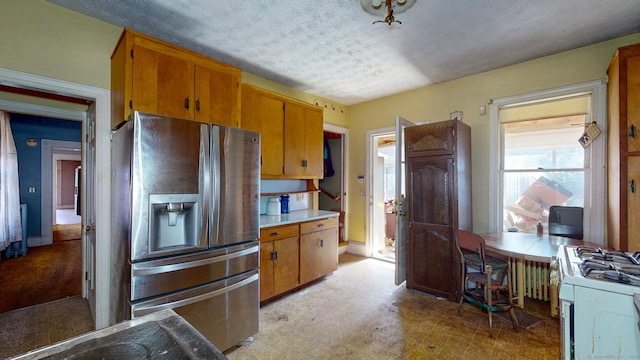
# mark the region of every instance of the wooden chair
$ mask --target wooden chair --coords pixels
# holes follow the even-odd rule
[[[488,312],[489,336],[492,337],[492,320],[493,312],[509,311],[514,331],[518,331],[519,324],[512,305],[512,300],[509,262],[485,255],[485,240],[480,236],[469,231],[457,230],[457,247],[461,255],[462,277],[462,289],[460,302],[458,306],[458,312],[459,316],[462,302],[466,301]],[[469,287],[472,282],[473,287]]]

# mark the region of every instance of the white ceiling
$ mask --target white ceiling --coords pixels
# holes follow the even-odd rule
[[[215,0],[47,0],[54,3],[115,25],[132,29],[204,54],[270,80],[344,104],[349,105],[482,72],[630,34],[640,32],[640,0],[419,0],[407,11],[394,17],[403,24],[372,23],[379,19],[362,10],[359,0]]]

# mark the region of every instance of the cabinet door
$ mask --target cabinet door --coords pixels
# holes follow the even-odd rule
[[[323,111],[320,109],[311,109],[307,108],[305,111],[305,125],[306,129],[305,136],[305,154],[307,162],[306,172],[305,175],[317,178],[324,178],[324,150],[323,115]]]
[[[300,283],[305,283],[316,279],[326,275],[336,270],[338,261],[338,249],[337,228],[333,228],[306,234],[300,235]]]
[[[242,128],[259,132],[261,133],[261,175],[266,176],[280,176],[283,174],[284,134],[284,110],[282,101],[272,97],[258,93],[250,88],[244,87],[242,90],[242,103],[241,116]]]
[[[407,212],[410,228],[407,234],[407,287],[416,289],[454,300],[458,281],[454,267],[458,264],[453,236],[454,226],[453,216],[454,212],[453,205],[455,198],[453,184],[453,158],[431,157],[408,159],[407,178]]]
[[[293,103],[286,103],[285,108],[285,123],[284,140],[285,144],[284,165],[284,169],[285,175],[297,177],[312,177],[323,178],[323,129],[322,110],[318,109],[313,109],[309,107]]]
[[[274,263],[274,290],[275,294],[279,294],[294,288],[298,285],[299,276],[299,252],[298,237],[296,236],[280,240],[274,242],[274,250],[277,254]]]
[[[640,232],[640,210],[640,156],[628,156],[628,186],[626,194],[627,194],[627,215],[628,237],[628,249],[625,250],[630,252],[640,251],[640,239],[638,235]],[[631,184],[632,180],[635,185],[635,189],[633,189]]]
[[[628,136],[628,152],[640,152],[640,56],[635,56],[627,58],[627,130],[629,134],[635,133],[634,136]],[[635,128],[632,132],[631,127]]]
[[[173,117],[189,119],[193,119],[193,64],[187,61],[140,46],[134,44],[133,67],[133,77],[132,104],[134,110]]]
[[[271,259],[274,247],[274,242],[260,242],[260,264],[259,268],[260,286],[260,301],[273,297],[275,295],[274,288],[274,265],[272,259]]]
[[[408,157],[425,156],[448,155],[453,153],[454,143],[454,129],[452,121],[444,121],[431,124],[405,128],[406,156]]]
[[[203,122],[235,127],[239,127],[239,108],[238,103],[239,99],[238,95],[239,91],[239,76],[232,72],[199,65],[195,65],[195,120]]]

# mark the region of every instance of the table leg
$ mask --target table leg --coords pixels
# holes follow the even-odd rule
[[[525,272],[524,259],[517,259],[516,265],[517,281],[517,296],[518,302],[517,306],[524,309],[525,286]]]

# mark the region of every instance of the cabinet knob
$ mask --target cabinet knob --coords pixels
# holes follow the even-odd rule
[[[324,225],[324,223],[318,223],[317,225],[318,229],[319,227],[323,227]]]
[[[636,129],[635,125],[632,124],[629,128],[629,137],[634,138],[636,137]]]
[[[200,104],[199,97],[196,101],[196,105],[195,103],[196,107],[195,108],[197,112],[200,112]]]
[[[322,238],[320,241],[320,247],[323,247],[324,245],[324,241]]]
[[[629,183],[629,190],[631,193],[635,193],[636,189],[636,185],[635,180],[631,180]]]
[[[270,233],[270,236],[278,236],[279,234],[279,232],[274,232]]]
[[[187,96],[187,98],[185,98],[184,106],[186,110],[189,110],[190,106],[190,100]]]

